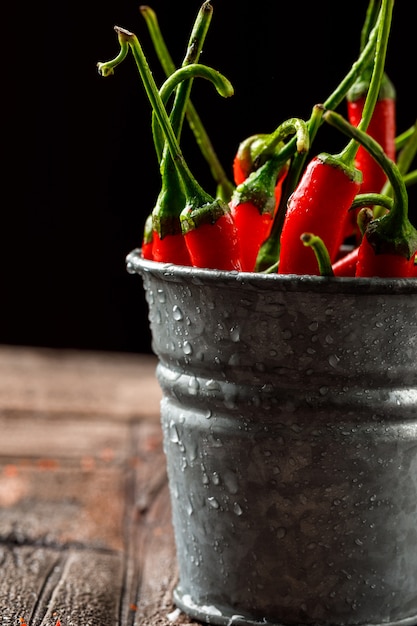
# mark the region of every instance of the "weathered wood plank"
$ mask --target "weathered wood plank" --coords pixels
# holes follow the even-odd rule
[[[75,414],[67,414],[53,415],[47,413],[29,415],[21,414],[12,419],[0,414],[0,455],[5,458],[9,457],[16,460],[35,457],[39,459],[51,459],[59,463],[59,459],[76,459],[88,466],[87,458],[94,460],[96,464],[111,459],[124,459],[129,450],[130,434],[130,425],[126,422],[120,423],[110,420],[108,415],[101,420],[93,419]]]
[[[122,554],[108,553],[102,553],[89,551],[72,551],[68,554],[62,576],[56,585],[48,604],[45,616],[41,622],[42,626],[55,626],[57,617],[66,626],[118,626],[120,622],[121,601],[124,582],[124,566]]]
[[[88,354],[32,349],[13,349],[0,346],[0,580],[0,615],[5,624],[19,626],[20,617],[30,626],[56,626],[58,618],[63,626],[168,626],[197,624],[176,609],[171,599],[177,575],[170,506],[159,416],[160,391],[155,378],[155,359],[141,356]]]
[[[162,452],[160,426],[156,423],[142,423],[135,425],[118,424],[114,429],[105,424],[101,428],[106,438],[101,439],[99,425],[87,421],[84,428],[71,433],[70,425],[57,420],[49,429],[41,426],[37,438],[36,430],[27,423],[31,435],[20,448],[16,445],[15,453],[20,455],[4,459],[4,448],[13,449],[7,436],[2,434],[0,448],[0,540],[39,543],[46,545],[71,545],[80,544],[91,547],[119,550],[124,550],[126,517],[136,498],[138,507],[152,499],[155,479],[158,485],[165,481],[165,459]],[[133,471],[145,477],[140,479],[140,491],[133,495]],[[35,455],[39,447],[39,458],[30,458],[30,454]],[[19,432],[19,420],[15,428]],[[46,457],[52,451],[55,456]],[[20,456],[25,451],[27,456]]]
[[[120,622],[120,601],[123,585],[123,558],[121,554],[84,550],[60,551],[32,546],[0,545],[0,613],[3,624],[18,625],[22,619],[29,626],[55,626],[58,620],[67,626],[117,626]]]
[[[136,416],[157,417],[155,409],[158,405],[161,393],[155,378],[156,358],[152,355],[143,355],[97,352],[11,347],[0,345],[0,410],[12,412],[17,410],[32,413],[73,413],[95,415],[111,415],[113,419]]]
[[[0,542],[27,543],[56,547],[63,547],[74,545],[101,549],[124,550],[123,535],[127,485],[126,469],[114,466],[93,471],[83,472],[76,468],[59,467],[55,469],[39,470],[35,465],[29,466],[18,469],[16,474],[9,475],[3,471],[0,480]]]
[[[48,580],[54,576],[55,571],[59,570],[62,556],[58,551],[46,548],[30,546],[4,545],[0,543],[0,613],[2,620],[2,624],[18,625],[22,619],[28,624],[37,610],[38,606],[43,604],[45,614],[45,606],[48,599],[45,594],[48,588]]]

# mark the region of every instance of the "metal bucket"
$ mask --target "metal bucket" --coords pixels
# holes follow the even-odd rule
[[[177,606],[193,618],[219,625],[417,625],[417,280],[301,277],[213,271],[143,261],[137,249],[127,256],[127,270],[142,277],[147,297],[154,350],[159,359],[157,374],[163,393],[161,416],[170,487],[180,580],[173,596]]]

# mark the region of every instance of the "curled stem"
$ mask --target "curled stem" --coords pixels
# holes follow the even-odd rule
[[[365,194],[358,194],[355,198],[349,210],[353,210],[364,207],[368,207],[376,205],[380,205],[389,211],[393,208],[393,199],[385,194],[371,193]]]
[[[231,83],[224,75],[210,67],[199,63],[194,63],[189,65],[185,65],[172,73],[163,84],[159,91],[160,97],[165,107],[173,92],[180,83],[191,78],[200,77],[210,81],[214,86],[219,94],[224,97],[231,97],[234,93],[234,89]],[[152,112],[152,131],[156,150],[159,162],[161,160],[165,142],[164,137],[157,119],[155,112]]]
[[[274,155],[278,146],[286,139],[290,136],[294,135],[295,144],[286,151],[284,146],[280,148],[280,156],[283,163],[291,157],[295,146],[296,152],[303,153],[307,153],[310,147],[310,139],[308,127],[306,122],[299,118],[289,118],[279,125],[275,131],[268,135],[266,135],[259,141],[255,141],[252,145],[252,153],[253,169],[255,170],[265,163],[268,159]]]
[[[101,76],[106,77],[114,74],[114,70],[126,57],[128,53],[129,49],[127,42],[119,40],[120,50],[117,56],[113,59],[106,62],[97,62],[97,68]]]
[[[330,258],[329,253],[326,246],[321,238],[315,234],[306,232],[301,235],[301,240],[306,247],[311,247],[316,257],[320,274],[322,276],[333,276],[334,274]]]

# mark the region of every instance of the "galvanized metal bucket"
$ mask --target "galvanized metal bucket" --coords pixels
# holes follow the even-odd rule
[[[163,393],[161,411],[180,578],[174,597],[177,606],[195,619],[221,625],[365,625],[404,626],[417,624],[417,279],[362,279],[284,276],[212,271],[144,261],[136,249],[127,256],[127,270],[142,277],[147,298],[154,350],[159,359],[157,374]]]

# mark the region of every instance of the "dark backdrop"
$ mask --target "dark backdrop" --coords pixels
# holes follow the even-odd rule
[[[95,63],[112,58],[119,51],[114,24],[135,32],[141,40],[158,84],[164,79],[148,36],[146,25],[135,0],[64,0],[15,6],[8,22],[2,62],[3,82],[3,180],[1,268],[2,293],[0,343],[145,352],[151,351],[145,300],[140,279],[126,274],[124,256],[140,244],[143,224],[159,190],[159,175],[150,134],[150,110],[131,55],[110,78],[99,77]],[[230,175],[234,152],[242,139],[256,132],[270,132],[284,119],[295,116],[308,118],[313,104],[324,101],[355,61],[367,1],[352,3],[346,12],[343,4],[325,0],[319,3],[222,0],[213,0],[214,14],[201,60],[223,72],[235,84],[235,97],[224,101],[206,81],[195,81],[192,98]],[[396,3],[386,69],[398,89],[398,132],[412,125],[416,118],[414,22],[406,3]],[[154,0],[152,4],[176,64],[181,62],[192,24],[200,4],[199,0]],[[186,131],[182,142],[195,174],[208,191],[214,191],[205,165]],[[324,128],[317,140],[317,148],[335,152],[345,140]],[[410,205],[416,205],[414,190],[410,191]]]

